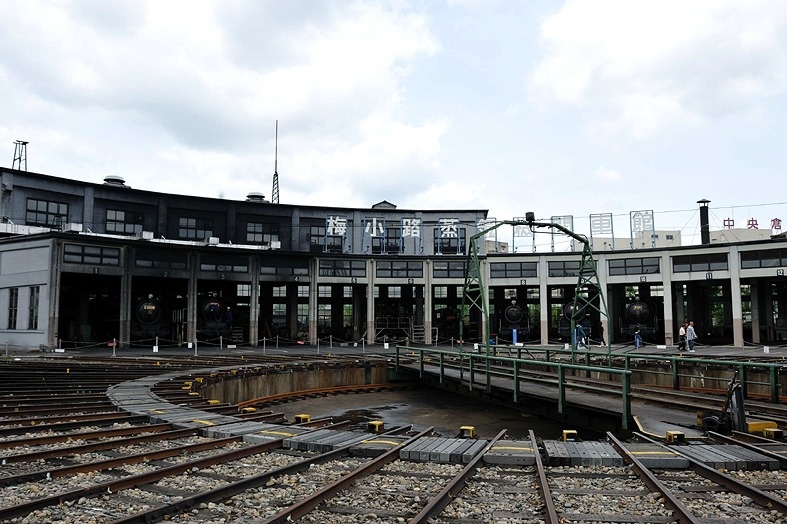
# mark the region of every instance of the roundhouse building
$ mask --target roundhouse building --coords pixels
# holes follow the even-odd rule
[[[17,347],[55,347],[172,344],[261,344],[268,340],[349,343],[409,340],[425,344],[450,343],[461,335],[467,341],[482,341],[487,328],[479,311],[461,309],[471,237],[489,225],[488,210],[402,210],[385,200],[368,208],[302,206],[270,203],[257,192],[240,201],[158,193],[131,188],[119,177],[107,177],[103,183],[89,183],[0,167],[0,342]],[[585,320],[592,340],[601,327],[612,342],[629,342],[637,323],[650,343],[675,344],[682,319],[693,319],[702,343],[737,345],[775,343],[787,336],[787,245],[782,238],[712,244],[704,239],[702,245],[595,251],[594,257],[610,320],[591,309]],[[519,342],[544,345],[566,341],[564,305],[573,300],[580,268],[580,252],[506,253],[503,242],[487,241],[479,245],[479,274],[489,305],[489,330],[497,342],[509,342],[515,327]],[[514,301],[526,311],[523,318],[511,319],[504,313]]]

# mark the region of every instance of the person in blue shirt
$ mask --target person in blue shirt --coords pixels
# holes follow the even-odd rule
[[[642,347],[643,342],[640,330],[640,326],[641,325],[637,324],[634,336],[635,347],[638,348]]]
[[[585,347],[586,343],[585,339],[586,335],[584,329],[581,324],[577,324],[575,331],[575,342],[578,347]]]

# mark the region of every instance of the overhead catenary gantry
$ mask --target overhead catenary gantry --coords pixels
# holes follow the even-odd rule
[[[470,240],[466,264],[461,313],[463,319],[474,307],[481,311],[483,322],[483,341],[487,355],[491,354],[491,337],[489,311],[489,305],[482,276],[479,241],[484,239],[488,233],[504,225],[510,225],[514,227],[528,227],[534,234],[538,228],[547,228],[557,230],[581,243],[583,247],[570,318],[571,347],[574,352],[577,348],[576,322],[581,320],[587,313],[589,308],[595,310],[609,322],[609,317],[604,293],[599,281],[596,263],[587,237],[574,232],[559,223],[535,221],[533,212],[527,212],[525,220],[508,220],[498,221],[473,235]],[[464,341],[464,321],[460,325],[460,348]],[[608,351],[611,349],[607,340]],[[469,309],[464,308],[467,302]]]

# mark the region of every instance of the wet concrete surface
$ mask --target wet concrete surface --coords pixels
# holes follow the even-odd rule
[[[299,400],[276,405],[269,408],[276,412],[282,412],[290,423],[296,415],[307,414],[313,419],[331,417],[335,421],[350,421],[353,430],[365,431],[370,421],[383,421],[385,430],[400,426],[411,425],[416,432],[433,426],[436,433],[446,437],[457,437],[462,426],[473,426],[479,438],[492,438],[505,428],[508,438],[523,439],[528,437],[528,431],[532,429],[538,437],[549,439],[560,439],[563,429],[577,429],[558,422],[533,416],[505,406],[483,402],[440,390],[424,388],[413,390],[350,394]]]

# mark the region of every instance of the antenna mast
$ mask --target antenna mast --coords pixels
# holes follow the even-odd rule
[[[17,169],[23,171],[27,171],[27,158],[26,147],[28,143],[27,141],[17,140],[15,142],[15,148],[14,157],[12,165],[12,169]]]
[[[276,120],[275,131],[275,153],[274,168],[273,181],[272,196],[271,201],[274,205],[279,203],[279,183],[277,169],[277,160],[278,138],[278,120]]]

